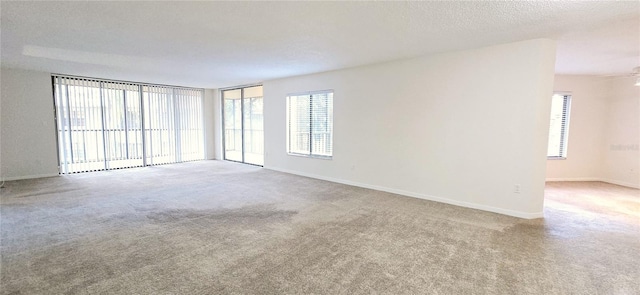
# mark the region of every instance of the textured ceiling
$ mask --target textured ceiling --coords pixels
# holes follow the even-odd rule
[[[58,73],[168,84],[215,88],[258,82],[270,79],[350,67],[448,51],[465,49],[536,38],[550,38],[558,40],[557,72],[571,74],[618,75],[629,73],[633,67],[640,65],[640,2],[555,2],[226,2],[4,2],[0,3],[1,19],[1,61],[3,66],[49,71]]]

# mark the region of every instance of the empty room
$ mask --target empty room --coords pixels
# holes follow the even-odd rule
[[[640,294],[640,1],[553,1],[229,2],[0,1],[0,294]]]

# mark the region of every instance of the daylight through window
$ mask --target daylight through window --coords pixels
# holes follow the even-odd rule
[[[287,151],[291,154],[330,158],[333,154],[333,91],[321,91],[306,93],[289,95],[287,98],[287,111],[288,133]]]
[[[153,85],[53,75],[58,139],[60,173],[64,174],[91,171],[115,169],[181,162],[204,159],[203,90],[199,89]]]
[[[554,94],[552,98],[550,122],[550,127],[547,156],[551,159],[562,159],[566,158],[567,150],[568,129],[570,105],[571,96],[562,94]]]

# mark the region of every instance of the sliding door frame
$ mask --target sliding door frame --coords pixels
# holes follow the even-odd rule
[[[201,142],[202,159],[191,159],[183,162],[182,154],[176,154],[174,163],[203,160],[207,158],[206,143],[206,125],[204,105],[205,101],[205,92],[203,88],[198,88],[141,82],[108,79],[52,73],[51,78],[52,94],[56,140],[58,170],[59,174],[72,174],[84,172],[110,170],[109,163],[106,134],[104,130],[106,126],[105,107],[105,84],[109,83],[134,86],[139,95],[140,130],[141,134],[142,166],[122,167],[125,168],[144,167],[158,165],[147,159],[149,152],[153,158],[152,151],[147,151],[147,146],[152,149],[151,132],[146,136],[145,109],[149,106],[144,103],[144,88],[159,87],[171,90],[174,108],[176,104],[175,98],[177,90],[183,90],[194,91],[200,94],[199,102],[200,106],[199,112],[195,110],[189,110],[188,115],[199,115],[202,135]],[[68,84],[64,84],[64,89],[57,79],[69,79],[79,81],[90,81],[95,82],[99,90],[100,111],[98,115],[102,128],[102,155],[104,163],[104,169],[70,172],[68,166],[70,162],[66,160],[62,164],[61,143],[66,153],[67,144],[65,138],[60,138],[60,118],[64,118],[66,110],[68,114],[69,134],[69,144],[73,145],[71,138],[72,134],[71,114]],[[127,90],[123,90],[123,113],[125,124],[124,130],[127,159],[129,159],[129,130],[127,106]],[[66,105],[58,104],[59,95],[62,95],[61,91],[65,91]],[[182,142],[175,138],[176,153],[180,152]],[[185,106],[194,106],[194,101],[184,102]],[[72,161],[74,149],[69,145],[69,151]],[[64,170],[61,165],[65,165]]]
[[[245,160],[245,133],[244,110],[244,89],[254,87],[264,87],[262,83],[257,83],[255,84],[250,84],[219,89],[219,93],[221,106],[222,130],[222,152],[223,160],[246,164],[263,167],[263,165],[248,163]],[[227,159],[226,150],[226,141],[225,110],[225,101],[224,92],[233,90],[240,90],[240,107],[241,119],[240,117],[241,125],[241,161]],[[264,100],[264,94],[263,97]]]

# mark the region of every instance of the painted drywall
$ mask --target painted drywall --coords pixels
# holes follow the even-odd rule
[[[635,81],[635,77],[619,77],[610,79],[610,86],[608,98],[609,106],[607,109],[607,116],[602,167],[603,175],[603,180],[611,183],[623,185],[631,187],[640,188],[640,153],[639,149],[640,141],[640,87],[634,85]]]
[[[0,167],[1,177],[5,180],[10,180],[53,176],[58,175],[57,152],[51,77],[50,73],[16,69],[2,68],[0,75],[0,102],[1,106],[0,121]]]
[[[603,177],[601,165],[602,164],[604,135],[607,118],[608,96],[610,85],[609,79],[595,76],[578,76],[556,75],[554,82],[554,91],[571,93],[571,106],[569,118],[569,127],[567,153],[567,159],[547,160],[547,180],[554,181],[570,181],[597,180]]]
[[[356,185],[526,218],[542,217],[550,100],[553,91],[555,44],[552,40],[538,39],[471,50],[434,55],[418,58],[265,82],[265,168]],[[334,89],[334,154],[331,160],[291,156],[286,153],[286,94],[326,89]],[[520,185],[520,193],[514,193],[514,185]]]
[[[214,126],[218,126],[217,127],[218,132],[217,132],[213,143],[215,148],[215,154],[214,159],[219,160],[223,160],[223,149],[224,151],[223,142],[223,118],[222,109],[223,111],[221,95],[219,89],[216,93],[216,99],[214,105],[214,109],[213,118]]]
[[[218,91],[215,89],[205,89],[204,96],[204,103],[203,107],[204,117],[205,141],[206,159],[212,160],[213,159],[220,159],[216,156],[219,149],[216,145],[216,139],[219,132],[215,132],[220,129],[218,124],[216,121],[217,118],[216,113],[219,112],[218,102],[217,95]]]

